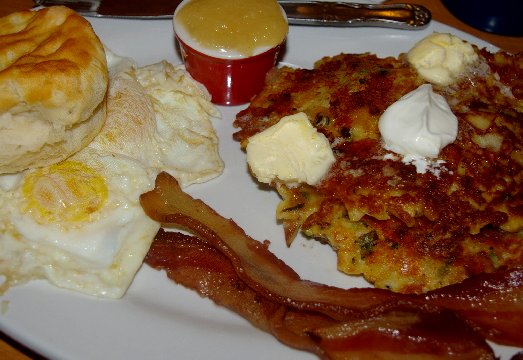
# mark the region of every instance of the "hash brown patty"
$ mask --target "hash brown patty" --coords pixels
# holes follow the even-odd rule
[[[289,245],[300,230],[307,236],[330,244],[337,253],[339,270],[352,275],[361,274],[375,286],[403,293],[421,293],[461,281],[474,274],[492,271],[502,266],[523,265],[523,200],[522,196],[523,164],[523,54],[516,55],[500,52],[493,54],[478,48],[480,62],[457,83],[446,87],[433,86],[434,90],[446,98],[459,123],[457,140],[443,149],[439,156],[443,163],[437,168],[423,174],[417,173],[415,167],[385,155],[392,154],[383,148],[378,127],[378,120],[387,107],[425,82],[406,61],[404,56],[381,58],[371,54],[342,54],[321,59],[312,69],[279,68],[269,74],[265,88],[253,100],[248,108],[237,114],[234,124],[239,130],[233,136],[245,149],[249,137],[277,123],[281,117],[304,111],[314,126],[328,138],[337,160],[321,182],[314,186],[303,184],[293,186],[280,182],[272,183],[282,199],[277,209],[277,217],[283,224],[286,240]]]

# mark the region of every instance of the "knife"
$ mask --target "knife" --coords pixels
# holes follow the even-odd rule
[[[278,2],[286,13],[290,25],[336,26],[343,27],[369,26],[416,30],[426,28],[431,20],[431,12],[421,5],[411,4],[364,4],[345,2],[280,0]],[[58,5],[64,5],[85,16],[139,19],[171,19],[175,9],[182,0],[153,0],[147,1],[137,0],[35,0],[36,5],[44,7]]]

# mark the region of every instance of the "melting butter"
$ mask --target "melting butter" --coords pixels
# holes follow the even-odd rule
[[[409,62],[425,80],[437,85],[446,86],[451,84],[457,80],[466,70],[471,65],[475,63],[479,58],[472,45],[453,35],[441,33],[433,33],[420,41],[408,52],[407,59]]]
[[[260,182],[269,183],[275,180],[279,180],[292,183],[304,182],[310,185],[314,185],[322,179],[335,161],[335,158],[327,138],[311,125],[305,113],[298,113],[293,115],[284,117],[275,125],[249,138],[247,148],[247,161],[252,172]]]

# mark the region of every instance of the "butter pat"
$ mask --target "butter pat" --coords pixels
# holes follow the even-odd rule
[[[311,125],[305,113],[298,113],[283,118],[275,125],[249,138],[247,148],[247,161],[252,172],[259,181],[265,183],[270,183],[275,180],[280,180],[286,182],[304,182],[310,185],[314,185],[320,181],[335,161],[328,139]]]
[[[430,84],[424,84],[404,96],[387,108],[380,118],[378,126],[385,145],[385,148],[398,154],[410,157],[436,158],[441,150],[456,139],[458,128],[458,120],[451,110],[444,97],[434,92]]]
[[[408,52],[407,59],[409,62],[425,80],[437,85],[446,86],[452,84],[460,75],[464,73],[467,67],[478,60],[478,56],[470,44],[451,34],[433,33],[420,41]]]

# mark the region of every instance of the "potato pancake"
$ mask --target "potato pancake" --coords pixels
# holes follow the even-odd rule
[[[283,223],[286,239],[289,246],[300,229],[304,235],[329,243],[338,255],[338,270],[351,275],[361,274],[377,287],[404,293],[421,293],[461,281],[474,274],[493,271],[499,267],[523,264],[523,202],[522,193],[523,143],[523,54],[513,55],[502,52],[492,54],[483,49],[474,48],[480,59],[473,69],[451,86],[433,86],[434,91],[444,96],[458,120],[457,140],[443,148],[438,157],[439,166],[425,173],[417,173],[415,167],[394,158],[383,146],[378,126],[379,118],[390,105],[425,82],[406,60],[405,56],[381,58],[371,54],[342,54],[321,59],[312,69],[278,68],[271,73],[262,92],[254,98],[249,107],[238,114],[233,125],[240,130],[233,135],[245,149],[249,138],[278,122],[284,116],[304,111],[314,127],[327,137],[337,160],[322,181],[313,186],[305,184],[292,185],[277,181],[272,183],[282,198],[277,210],[277,219]]]

